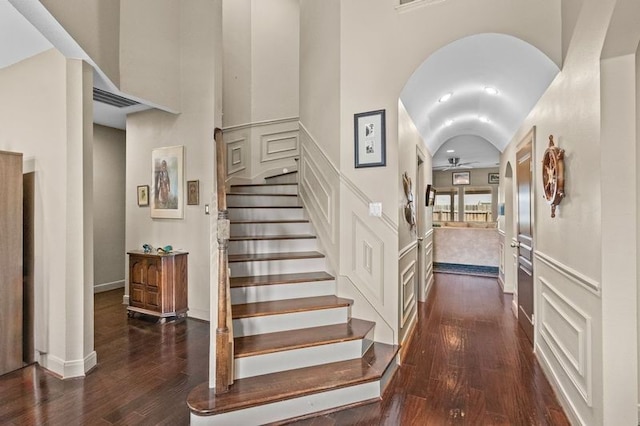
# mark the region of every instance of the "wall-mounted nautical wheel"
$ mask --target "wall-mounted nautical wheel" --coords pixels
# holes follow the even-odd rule
[[[551,206],[551,218],[555,217],[556,206],[558,206],[565,195],[564,188],[564,150],[555,146],[553,139],[553,135],[549,135],[549,145],[544,154],[542,162],[542,176],[544,196],[547,201]]]

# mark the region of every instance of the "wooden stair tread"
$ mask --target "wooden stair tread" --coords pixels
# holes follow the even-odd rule
[[[282,284],[292,284],[305,282],[324,281],[334,280],[336,278],[325,272],[310,272],[308,273],[301,273],[270,275],[235,277],[230,277],[230,287],[234,288],[256,286]]]
[[[236,208],[249,209],[276,209],[280,208],[287,209],[300,209],[304,207],[301,205],[297,205],[289,206],[285,205],[269,206],[249,206],[235,205],[233,206],[227,206],[228,209]]]
[[[265,180],[268,179],[276,178],[282,176],[290,175],[291,174],[298,173],[298,170],[291,170],[293,171],[284,172],[270,176],[264,178]]]
[[[227,196],[231,195],[238,196],[236,195],[245,196],[266,196],[287,197],[298,197],[298,194],[276,193],[254,193],[234,192],[230,192],[226,193]]]
[[[231,224],[266,224],[287,223],[309,223],[309,219],[285,219],[283,220],[231,220]]]
[[[270,186],[291,185],[298,185],[298,183],[261,183],[257,184],[241,184],[231,185],[231,188],[246,187],[259,187]]]
[[[239,358],[272,353],[288,350],[298,349],[361,339],[365,337],[376,323],[353,318],[349,322],[340,324],[331,325],[262,334],[235,338],[234,343],[235,357]]]
[[[320,296],[304,298],[259,302],[253,303],[232,305],[232,318],[236,319],[301,312],[305,312],[317,310],[337,308],[351,306],[352,300],[331,295],[329,296]]]
[[[241,241],[264,240],[277,240],[300,239],[316,239],[316,235],[306,234],[290,234],[288,235],[261,235],[253,236],[255,235],[243,236],[231,236],[229,240],[232,241]]]
[[[261,261],[282,260],[294,260],[301,259],[324,258],[323,254],[316,251],[307,251],[303,252],[293,252],[271,253],[248,253],[228,255],[228,263],[241,262]]]
[[[361,358],[257,376],[236,380],[228,392],[220,395],[215,395],[215,390],[209,388],[207,382],[201,384],[192,390],[187,398],[187,402],[192,412],[200,416],[213,415],[304,396],[331,390],[379,380],[398,352],[398,347],[375,342],[368,352]]]

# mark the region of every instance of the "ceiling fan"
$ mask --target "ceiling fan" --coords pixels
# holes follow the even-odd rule
[[[447,165],[439,166],[434,167],[435,170],[440,170],[444,171],[454,169],[469,169],[474,168],[470,165],[477,162],[460,162],[460,157],[449,157]]]

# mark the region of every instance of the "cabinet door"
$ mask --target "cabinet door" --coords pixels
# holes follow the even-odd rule
[[[159,311],[161,310],[161,284],[162,280],[161,267],[161,261],[154,259],[147,259],[146,271],[145,302],[145,308],[150,310]]]
[[[131,306],[143,308],[144,306],[144,297],[145,287],[147,268],[145,258],[130,257],[130,275],[129,279],[130,283],[130,300],[129,302]]]

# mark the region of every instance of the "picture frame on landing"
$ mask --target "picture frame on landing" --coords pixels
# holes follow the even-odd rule
[[[187,182],[187,205],[199,205],[199,180],[191,180]]]
[[[355,168],[374,167],[386,166],[386,139],[385,116],[385,109],[355,114],[354,115],[354,145]]]
[[[499,173],[488,173],[488,183],[491,184],[499,184]]]
[[[463,172],[453,172],[452,175],[452,184],[455,185],[469,185],[470,183],[470,173],[469,171],[465,171]]]

